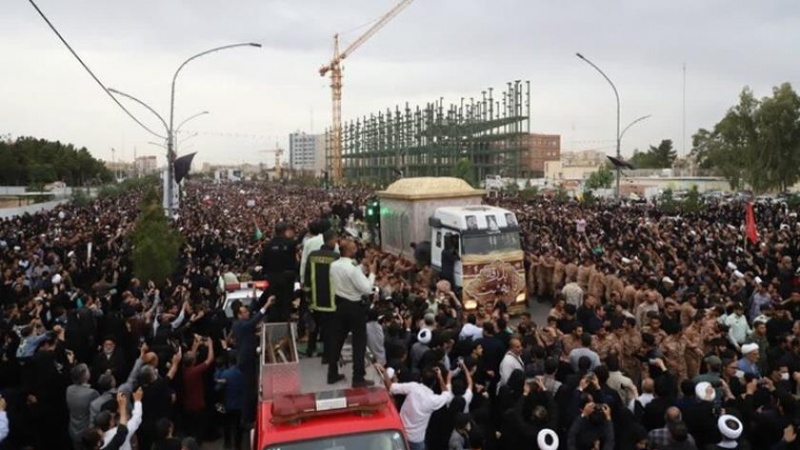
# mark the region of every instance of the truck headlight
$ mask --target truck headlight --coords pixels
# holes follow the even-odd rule
[[[524,302],[526,298],[526,294],[525,293],[521,293],[517,295],[516,300],[517,303],[522,302]]]

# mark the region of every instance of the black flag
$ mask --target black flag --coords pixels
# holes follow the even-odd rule
[[[628,169],[635,170],[635,167],[629,162],[621,158],[611,157],[612,156],[607,156],[607,158],[612,164],[615,168],[622,169],[626,168]]]
[[[174,166],[175,182],[179,184],[188,174],[190,170],[191,164],[196,153],[197,152],[185,155],[178,158],[174,161]]]

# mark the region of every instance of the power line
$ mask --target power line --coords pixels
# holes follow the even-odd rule
[[[105,86],[84,62],[46,16],[34,1],[35,0],[29,0],[30,4],[34,7],[39,14],[61,41],[89,74],[103,90],[127,115],[148,132],[160,138],[165,139],[165,138],[149,128],[140,121],[126,108],[119,101]]]

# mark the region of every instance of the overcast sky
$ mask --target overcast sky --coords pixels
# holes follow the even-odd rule
[[[532,92],[531,131],[562,134],[562,150],[600,149],[613,153],[616,118],[613,91],[600,75],[574,55],[579,51],[598,65],[616,82],[622,101],[622,125],[649,113],[654,117],[633,127],[623,141],[624,156],[669,137],[682,150],[682,65],[686,63],[686,151],[691,145],[691,134],[718,121],[746,84],[760,97],[769,94],[772,87],[786,81],[798,84],[800,72],[797,44],[800,40],[800,3],[795,0],[675,0],[667,2],[632,0],[580,0],[556,1],[501,0],[417,0],[346,60],[342,113],[345,120],[404,103],[424,103],[441,97],[457,103],[461,97],[477,96],[487,87],[503,88],[508,80],[531,80]],[[194,61],[180,74],[176,97],[176,123],[203,109],[211,112],[186,125],[183,130],[200,133],[186,142],[181,152],[198,151],[197,161],[217,163],[274,162],[272,154],[258,151],[288,144],[288,133],[297,130],[320,132],[332,122],[329,80],[320,77],[317,69],[331,58],[333,33],[342,32],[345,46],[367,28],[361,27],[388,11],[397,0],[137,0],[38,0],[38,5],[105,84],[137,96],[168,117],[170,77],[184,59],[206,49],[231,43],[256,41],[264,47],[229,50]],[[163,163],[163,151],[147,142],[159,140],[141,129],[108,98],[70,54],[26,0],[4,0],[0,17],[0,134],[29,135],[85,146],[98,158],[110,160],[115,147],[117,159],[132,160],[134,155],[157,155]],[[158,131],[159,122],[137,106],[125,103],[147,124]]]

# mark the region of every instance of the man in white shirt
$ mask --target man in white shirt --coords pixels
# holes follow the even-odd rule
[[[467,317],[467,321],[462,328],[459,334],[459,340],[469,340],[476,341],[483,337],[483,329],[477,325],[477,318],[474,313],[470,313]]]
[[[134,405],[132,415],[127,424],[128,433],[124,443],[120,446],[120,450],[131,450],[132,448],[130,442],[132,436],[135,435],[142,422],[142,416],[143,412],[142,405],[143,391],[140,386],[132,395],[134,401]],[[118,432],[118,427],[108,427],[107,430],[103,434],[103,447],[107,446]],[[102,430],[107,427],[101,426]]]
[[[601,365],[599,355],[591,349],[592,339],[588,333],[583,333],[581,336],[581,345],[578,347],[571,350],[568,356],[569,362],[575,372],[579,372],[578,363],[581,357],[586,356],[591,360],[591,370],[592,370]]]
[[[524,371],[525,367],[521,357],[523,346],[520,340],[516,338],[511,338],[509,341],[509,350],[501,361],[499,369],[500,376],[500,380],[497,387],[498,393],[500,388],[506,384],[514,370],[520,370]]]
[[[302,252],[300,264],[300,277],[301,285],[305,286],[305,278],[306,266],[310,253],[320,249],[324,243],[324,240],[322,234],[324,231],[324,224],[320,221],[315,221],[310,223],[308,233],[302,244]]]
[[[576,308],[581,306],[583,303],[583,298],[584,294],[583,290],[573,277],[569,281],[562,289],[562,293],[565,297],[567,304],[573,304]]]
[[[381,373],[387,388],[392,394],[406,396],[400,411],[400,416],[406,430],[410,450],[425,450],[425,435],[431,415],[437,410],[449,404],[453,397],[451,386],[452,373],[448,373],[446,382],[439,368],[423,370],[422,383],[395,383],[384,368],[376,365],[376,369]],[[431,388],[438,380],[442,393],[437,395]]]
[[[737,351],[741,349],[751,331],[750,327],[744,314],[744,307],[738,303],[733,306],[733,314],[727,316],[724,322],[729,328],[729,332],[728,332],[730,341],[736,345]]]
[[[376,276],[377,260],[372,260],[367,268],[369,276],[365,275],[363,266],[353,259],[357,251],[357,246],[352,240],[342,241],[340,248],[341,258],[331,264],[330,269],[330,277],[337,307],[333,322],[333,349],[329,355],[327,380],[329,384],[334,384],[342,380],[345,376],[338,374],[338,362],[341,356],[341,351],[348,334],[352,332],[353,364],[353,387],[362,387],[374,385],[372,381],[366,380],[365,362],[367,339],[367,307],[362,304],[362,296],[372,295]]]
[[[610,355],[606,360],[609,372],[609,377],[606,383],[608,387],[616,391],[620,396],[624,405],[630,404],[631,400],[636,398],[637,389],[631,379],[627,377],[620,371],[619,360],[616,355]]]

